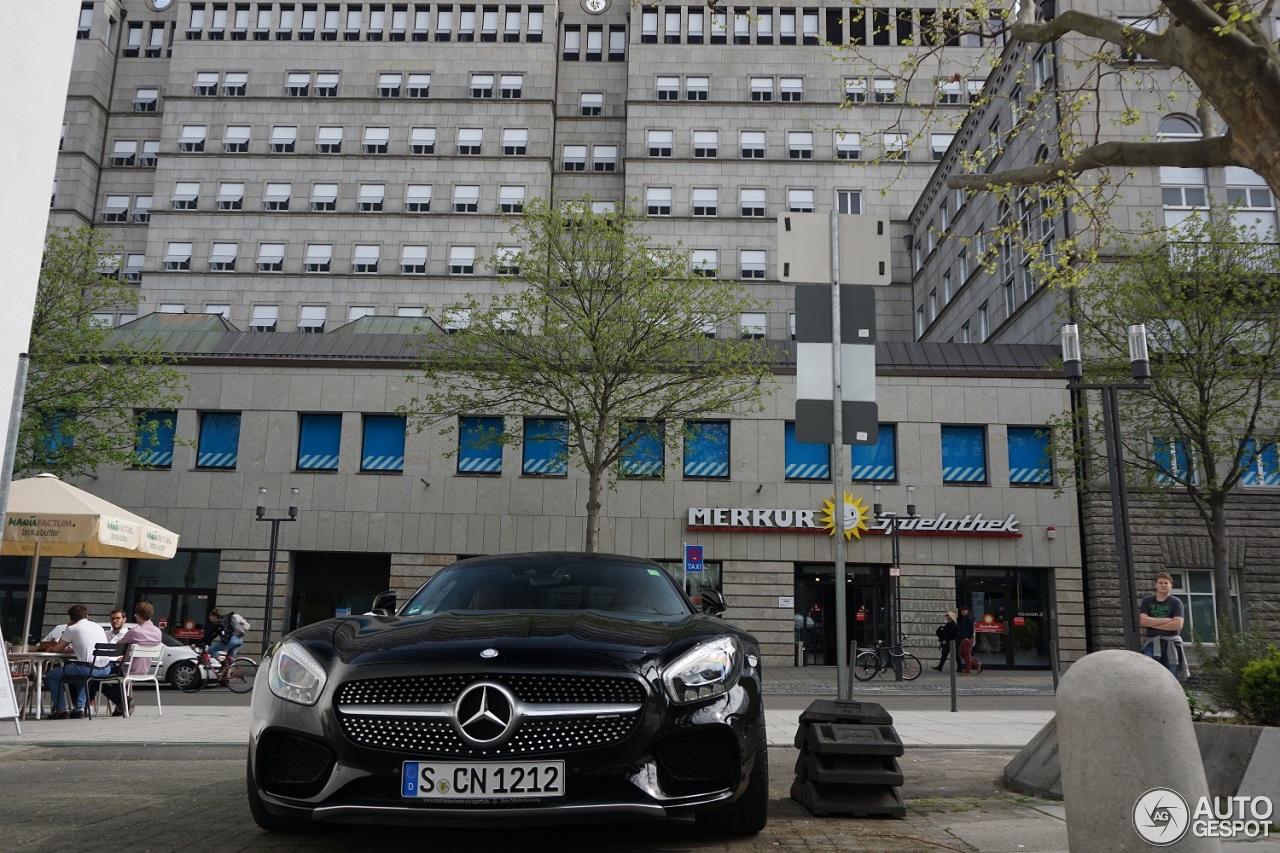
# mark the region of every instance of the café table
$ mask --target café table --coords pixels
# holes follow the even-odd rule
[[[66,662],[75,658],[74,654],[66,652],[30,651],[15,651],[7,654],[11,664],[27,663],[29,670],[29,674],[35,689],[35,704],[34,719],[40,719],[42,707],[43,677],[50,667],[59,662]],[[30,702],[24,702],[24,708]]]

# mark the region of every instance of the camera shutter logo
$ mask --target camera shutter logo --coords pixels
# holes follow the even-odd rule
[[[1135,829],[1142,839],[1155,846],[1165,846],[1173,844],[1182,839],[1190,825],[1190,812],[1186,800],[1179,794],[1171,789],[1159,787],[1148,790],[1135,801],[1132,818]]]

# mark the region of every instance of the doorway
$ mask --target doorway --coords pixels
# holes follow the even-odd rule
[[[957,568],[957,587],[960,591],[960,601],[968,603],[976,621],[974,656],[985,666],[1000,668],[1024,668],[1045,669],[1050,666],[1049,645],[1049,591],[1048,571],[1043,569]]]
[[[361,614],[369,611],[376,595],[390,588],[390,554],[338,552],[293,552],[292,602],[288,620],[289,631],[339,615]]]
[[[136,559],[129,559],[123,607],[131,620],[133,605],[144,600],[151,602],[154,608],[153,622],[164,632],[183,640],[200,640],[203,636],[209,610],[214,607],[219,576],[221,552],[213,550],[179,550],[173,559],[163,561]]]
[[[803,665],[832,666],[837,665],[836,589],[834,567],[826,564],[799,564],[795,571],[795,604],[794,619],[796,642],[803,644]],[[848,641],[858,647],[873,646],[877,640],[889,641],[889,619],[886,569],[882,566],[846,565],[849,577],[845,585],[846,605],[846,634]]]

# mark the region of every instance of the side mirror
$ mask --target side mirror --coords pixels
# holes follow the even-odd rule
[[[377,615],[393,615],[396,609],[397,604],[395,591],[390,590],[379,594],[375,598],[371,608],[371,612]]]
[[[701,591],[701,606],[704,613],[714,616],[718,616],[724,613],[727,607],[724,597],[719,591],[710,588],[706,588]]]

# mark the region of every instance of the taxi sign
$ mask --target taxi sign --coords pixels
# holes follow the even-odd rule
[[[690,573],[701,573],[704,571],[703,550],[702,546],[698,545],[685,545],[685,572]]]

